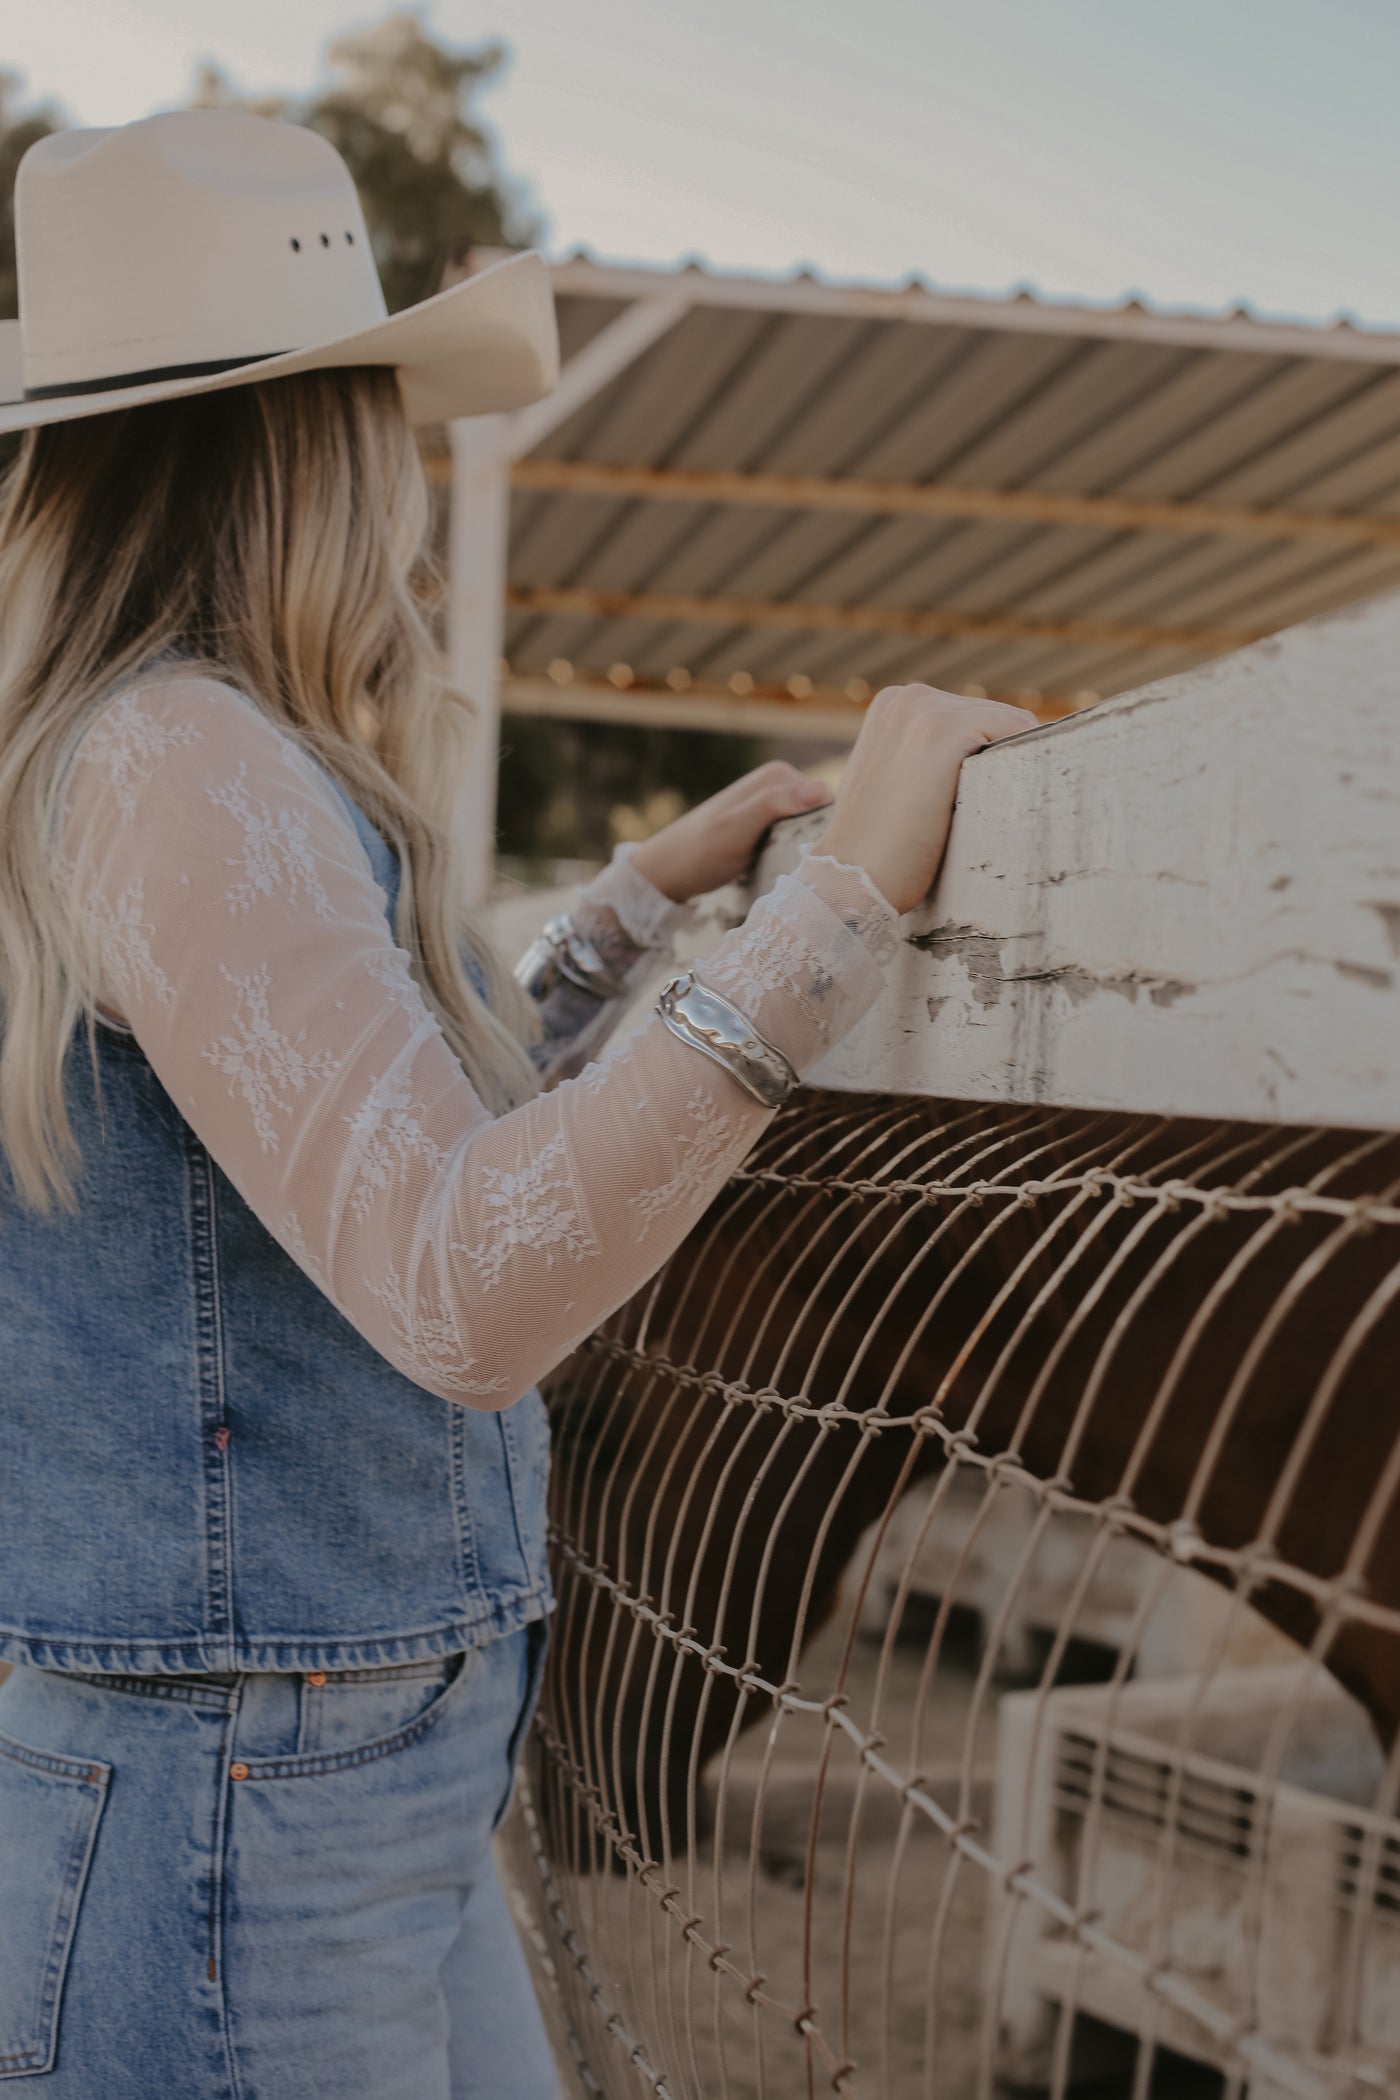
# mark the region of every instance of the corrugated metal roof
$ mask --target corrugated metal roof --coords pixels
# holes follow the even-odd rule
[[[1240,313],[1216,317],[942,295],[917,285],[893,291],[712,275],[702,270],[622,270],[580,259],[555,265],[555,289],[566,360],[639,299],[686,298],[685,317],[539,445],[531,458],[662,470],[687,469],[1181,501],[1400,520],[1400,336],[1262,322]],[[928,517],[518,487],[513,494],[509,580],[515,593],[599,592],[705,601],[659,618],[651,608],[510,611],[506,654],[516,676],[537,677],[556,659],[597,677],[621,663],[645,684],[678,668],[712,683],[743,673],[765,688],[808,679],[820,690],[909,679],[1065,698],[1129,688],[1211,654],[1188,630],[1267,631],[1400,582],[1400,546],[988,518]],[[709,604],[737,597],[754,604],[963,615],[993,629],[932,638],[822,624],[789,626]],[[1023,621],[1106,623],[1111,633],[1089,640],[996,631]]]

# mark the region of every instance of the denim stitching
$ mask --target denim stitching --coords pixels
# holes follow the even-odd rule
[[[46,1958],[37,2013],[38,2037],[42,2047],[0,2057],[0,2073],[48,2069],[52,2063],[55,2013],[66,1969],[83,1888],[110,1777],[109,1766],[90,1761],[86,1765],[30,1751],[6,1737],[0,1737],[0,1749],[17,1763],[59,1777],[76,1779],[91,1797],[80,1803],[81,1813],[75,1816],[48,1953]]]
[[[217,1711],[229,1708],[237,1695],[232,1687],[226,1690],[210,1686],[197,1686],[175,1680],[139,1674],[119,1675],[71,1670],[50,1672],[68,1681],[77,1681],[108,1692],[118,1692],[124,1695],[183,1703],[203,1709]]]
[[[497,1415],[498,1430],[501,1437],[513,1529],[522,1567],[528,1577],[530,1559],[521,1512],[521,1500],[525,1492],[526,1472],[524,1456],[516,1438],[516,1425],[508,1412]]]
[[[231,1780],[230,1765],[243,1689],[241,1683],[229,1706],[219,1740],[213,1826],[209,1860],[209,1928],[208,1981],[217,1987],[219,2028],[231,2100],[240,2100],[244,2090],[238,2071],[229,2014],[225,1968],[222,1958],[223,1921],[228,1882],[225,1855],[228,1834]]]
[[[220,1985],[220,2025],[225,2032],[226,2052],[229,2047],[223,1986],[222,1943],[222,1915],[225,1886],[224,1847],[227,1833],[230,1755],[242,1693],[241,1686],[227,1708],[219,1739],[213,1818],[209,1855],[209,1876],[207,1966],[208,1982]]]
[[[15,1763],[61,1778],[103,1787],[109,1783],[112,1768],[96,1759],[76,1760],[34,1750],[0,1733],[0,1755]]]
[[[429,1653],[399,1658],[410,1661],[439,1658],[504,1637],[554,1609],[557,1598],[544,1569],[536,1583],[486,1590],[470,1611],[447,1622],[371,1634],[237,1637],[226,1645],[226,1659],[241,1672],[291,1672],[350,1667],[390,1667],[392,1662],[347,1664],[344,1657],[431,1643]],[[112,1669],[101,1672],[106,1683],[112,1671],[135,1675],[216,1673],[208,1640],[174,1635],[132,1641],[35,1631],[0,1623],[0,1655],[7,1661],[70,1675],[91,1667],[88,1657],[110,1658]],[[159,1660],[132,1670],[131,1651],[155,1654]]]
[[[326,1720],[333,1709],[330,1700],[338,1689],[356,1690],[406,1685],[441,1690],[447,1689],[453,1681],[449,1673],[450,1657],[430,1661],[356,1672],[325,1673],[325,1684],[311,1684],[304,1672],[300,1678],[295,1753],[299,1759],[320,1754]]]
[[[524,1630],[527,1642],[526,1680],[523,1697],[509,1739],[507,1784],[494,1816],[491,1827],[493,1834],[501,1827],[514,1796],[517,1771],[527,1735],[540,1701],[548,1652],[549,1632],[548,1621],[540,1620],[529,1623]]]
[[[481,1596],[483,1586],[481,1568],[467,1482],[465,1409],[454,1407],[449,1410],[448,1424],[454,1529],[458,1546],[459,1572],[463,1601]]]
[[[226,1639],[234,1622],[231,1583],[229,1462],[227,1449],[220,1449],[211,1432],[225,1425],[226,1397],[224,1378],[221,1287],[219,1272],[217,1191],[212,1159],[193,1131],[187,1131],[191,1198],[191,1249],[194,1275],[200,1424],[204,1447],[204,1545],[206,1556],[206,1594],[210,1633]]]
[[[438,1699],[420,1716],[400,1730],[354,1750],[329,1755],[270,1760],[246,1759],[249,1779],[277,1780],[321,1776],[370,1764],[411,1746],[434,1727],[451,1697],[469,1671],[472,1659],[479,1651],[463,1651],[461,1667]]]
[[[353,1685],[410,1682],[424,1680],[440,1674],[451,1658],[446,1656],[405,1663],[325,1672],[329,1685]]]

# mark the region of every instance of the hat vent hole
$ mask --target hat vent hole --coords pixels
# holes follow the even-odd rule
[[[290,242],[291,249],[295,252],[300,252],[301,245],[300,240],[296,237],[291,237]]]
[[[353,232],[347,229],[344,236],[347,245],[354,245],[354,237]]]
[[[322,232],[319,237],[322,248],[329,248],[330,244],[330,238],[327,233]]]

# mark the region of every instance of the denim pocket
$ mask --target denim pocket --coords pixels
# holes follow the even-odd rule
[[[245,1776],[266,1781],[314,1777],[352,1769],[396,1755],[422,1739],[465,1693],[472,1680],[480,1650],[469,1649],[424,1667],[345,1673],[331,1696],[338,1702],[333,1711],[303,1717],[299,1740],[317,1736],[321,1746],[287,1754],[258,1754],[256,1715],[246,1694],[236,1733],[237,1760]],[[312,1688],[308,1680],[302,1697],[321,1696],[322,1687]]]
[[[7,1837],[0,1854],[0,2081],[51,2070],[57,2051],[60,2007],[69,1954],[111,1772],[107,1764],[69,1759],[35,1751],[0,1735],[0,1825]]]
[[[459,1667],[455,1658],[449,1657],[414,1665],[320,1674],[302,1678],[298,1755],[339,1753],[393,1734],[417,1721],[453,1680]]]

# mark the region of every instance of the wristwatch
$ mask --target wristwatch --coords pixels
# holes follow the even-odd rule
[[[655,1009],[673,1034],[726,1068],[751,1095],[766,1107],[778,1107],[798,1082],[798,1074],[781,1051],[759,1033],[740,1009],[687,971],[669,978],[661,989]]]

